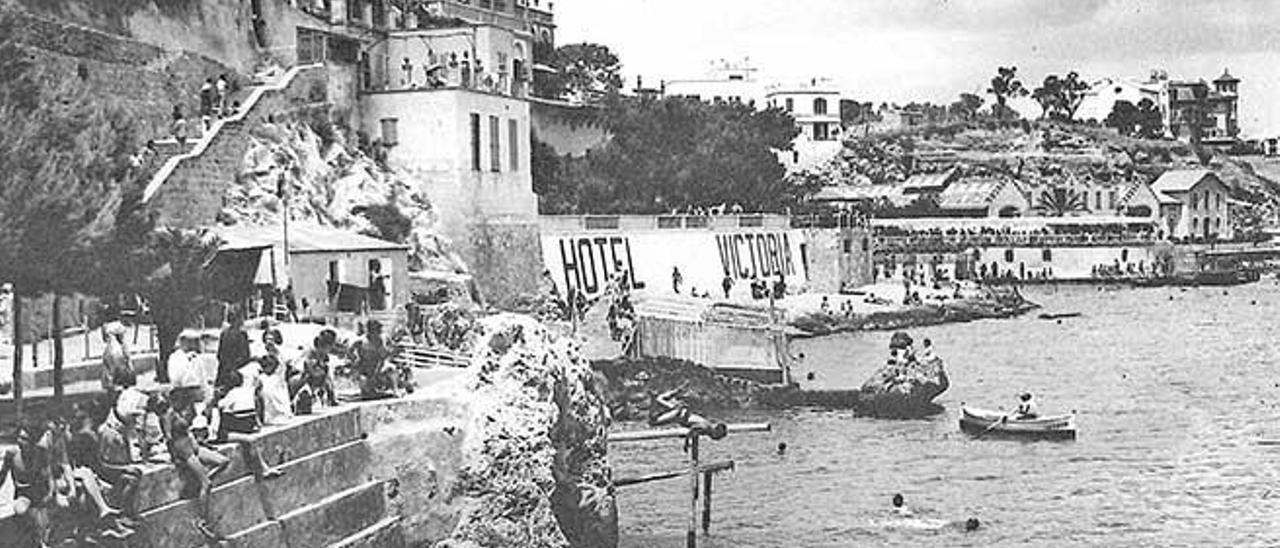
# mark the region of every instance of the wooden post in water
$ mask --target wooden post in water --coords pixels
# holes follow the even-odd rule
[[[703,471],[703,498],[702,527],[704,535],[709,534],[709,530],[711,522],[712,494],[712,480],[714,472],[710,470]]]
[[[695,432],[690,432],[687,438],[689,458],[689,473],[691,485],[691,506],[686,541],[686,548],[697,548],[697,538],[699,487],[698,469],[699,465],[699,434]]]

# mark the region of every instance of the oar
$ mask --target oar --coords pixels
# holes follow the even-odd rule
[[[994,430],[999,426],[1005,423],[1008,419],[1008,415],[1005,415],[988,427],[983,431],[976,436],[979,438]]]

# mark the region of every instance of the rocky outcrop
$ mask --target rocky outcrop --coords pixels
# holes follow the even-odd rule
[[[462,513],[450,537],[436,544],[437,548],[502,547],[605,548],[617,546],[617,512],[611,472],[607,462],[607,433],[611,420],[604,398],[603,387],[569,339],[555,336],[529,317],[501,315],[485,319],[477,325],[469,392],[471,412],[458,480],[452,491],[464,500]]]
[[[959,300],[936,305],[932,304],[860,315],[845,316],[820,312],[799,316],[790,322],[792,326],[812,336],[818,336],[850,331],[890,330],[950,323],[958,323],[986,319],[1001,319],[1017,316],[1040,307],[1018,296],[1002,296]]]
[[[941,358],[934,358],[884,366],[875,372],[862,386],[856,396],[856,407],[861,414],[886,418],[915,418],[932,415],[942,411],[942,407],[931,401],[949,387],[949,381]]]
[[[236,182],[226,189],[218,219],[221,224],[269,225],[279,222],[283,205],[277,193],[281,175],[289,196],[288,206],[290,218],[380,236],[380,227],[363,212],[380,207],[398,212],[403,218],[390,220],[390,224],[403,223],[401,236],[410,247],[411,270],[430,270],[446,272],[466,272],[466,266],[445,240],[439,237],[440,227],[428,197],[420,192],[422,185],[408,174],[384,166],[351,145],[342,129],[323,119],[308,121],[275,120],[256,125],[245,137],[250,142],[236,171]]]

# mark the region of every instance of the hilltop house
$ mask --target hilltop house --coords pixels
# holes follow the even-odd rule
[[[1164,233],[1174,238],[1230,239],[1234,237],[1228,204],[1230,190],[1214,172],[1203,169],[1169,171],[1160,176],[1151,187],[1160,197],[1160,217]]]
[[[780,108],[792,115],[799,131],[790,151],[780,151],[779,158],[788,171],[799,171],[823,165],[839,155],[843,146],[840,139],[842,131],[840,112],[841,94],[831,81],[816,78],[802,84],[789,86],[779,85],[770,86],[766,94],[766,104],[771,108]]]
[[[1202,141],[1208,144],[1229,144],[1235,142],[1239,134],[1238,87],[1240,80],[1224,70],[1223,74],[1212,82],[1212,87],[1202,80],[1193,82],[1169,82],[1169,115],[1166,120],[1166,126],[1174,137],[1183,140],[1190,140],[1193,120],[1198,110],[1202,118]]]

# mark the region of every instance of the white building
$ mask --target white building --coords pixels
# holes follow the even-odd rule
[[[801,171],[825,164],[838,155],[842,148],[841,138],[842,130],[840,111],[841,93],[830,80],[816,78],[798,85],[771,85],[766,94],[766,106],[781,109],[793,116],[800,131],[793,143],[793,150],[779,152],[780,160],[789,172]]]
[[[1167,81],[1154,77],[1146,82],[1137,82],[1113,78],[1104,78],[1091,84],[1091,89],[1087,91],[1075,115],[1075,119],[1083,121],[1092,120],[1103,122],[1111,113],[1118,101],[1126,101],[1136,106],[1143,99],[1149,99],[1161,109],[1163,119],[1167,120],[1169,102]]]
[[[736,102],[763,109],[766,90],[764,85],[757,78],[757,70],[750,65],[749,58],[738,61],[729,61],[721,59],[713,62],[705,76],[694,79],[669,80],[664,82],[664,96],[687,97],[713,103],[722,102]]]
[[[1175,238],[1232,239],[1234,235],[1229,208],[1229,189],[1213,171],[1202,169],[1168,171],[1160,176],[1151,187],[1161,197],[1161,215],[1164,232]]]

